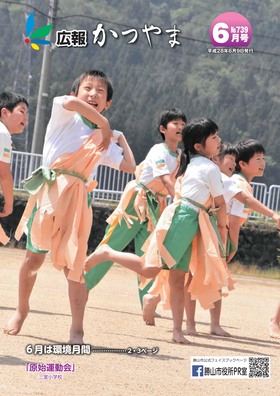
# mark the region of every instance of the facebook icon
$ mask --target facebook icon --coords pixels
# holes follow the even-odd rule
[[[192,365],[192,377],[203,377],[204,373],[204,366],[202,365]]]

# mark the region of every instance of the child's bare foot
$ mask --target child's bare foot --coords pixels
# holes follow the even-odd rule
[[[108,245],[104,244],[105,245],[102,245],[85,260],[84,266],[84,270],[87,272],[92,268],[103,261],[105,261],[108,257],[109,252],[112,250]]]
[[[210,334],[213,335],[225,337],[231,337],[231,334],[226,331],[219,325],[214,325],[216,326],[211,326]]]
[[[23,324],[28,314],[28,309],[27,312],[22,313],[17,309],[15,313],[8,322],[5,328],[4,329],[4,333],[8,334],[9,335],[17,335],[20,331]]]
[[[275,323],[275,321],[271,320],[269,326],[269,331],[270,337],[275,338],[276,338],[280,339],[280,327],[279,323]]]
[[[70,331],[70,338],[68,342],[68,344],[75,345],[73,344],[78,345],[84,344],[83,338],[84,334],[79,332],[74,332]]]
[[[175,330],[174,328],[173,332],[173,336],[172,340],[176,343],[185,344],[190,344],[190,340],[189,342],[183,335],[182,330]]]
[[[192,336],[198,336],[198,332],[197,332],[195,327],[195,323],[191,322],[193,323],[187,321],[187,327],[186,325],[187,331],[186,329],[186,334]]]
[[[145,294],[143,298],[143,318],[144,322],[148,325],[154,326],[155,324],[155,312],[157,305],[159,301],[159,297],[148,294]]]

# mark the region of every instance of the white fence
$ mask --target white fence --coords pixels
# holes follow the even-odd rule
[[[99,166],[96,177],[99,186],[93,191],[93,199],[96,201],[118,202],[125,187],[128,182],[133,179],[133,175],[120,171],[103,166]],[[24,191],[21,181],[29,176],[31,172],[40,166],[42,162],[42,155],[38,154],[32,154],[23,152],[13,151],[12,156],[11,166],[14,178],[14,189]],[[265,183],[250,183],[253,187],[254,196],[274,211],[280,211],[280,185],[272,185],[268,188]],[[259,218],[263,217],[257,213],[253,213],[250,218]]]
[[[134,178],[134,175],[120,171],[104,166],[99,166],[97,172],[95,179],[98,181],[98,186],[93,192],[93,197],[94,201],[105,201],[118,202],[127,183]],[[42,154],[33,154],[22,152],[12,151],[11,167],[14,179],[14,189],[20,191],[24,191],[22,180],[26,178],[36,169],[42,164]]]

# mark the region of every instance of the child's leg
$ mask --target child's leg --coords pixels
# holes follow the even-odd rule
[[[143,318],[144,322],[148,325],[154,326],[155,324],[155,311],[159,302],[160,302],[160,295],[152,295],[148,293],[143,296]],[[150,287],[152,286],[149,283]]]
[[[127,245],[133,240],[141,228],[143,228],[143,224],[141,224],[139,220],[134,219],[130,229],[128,227],[124,219],[122,219],[120,225],[119,223],[107,226],[106,229],[105,234],[102,240],[96,250],[102,245],[105,244],[118,251],[124,250]],[[94,288],[103,278],[113,265],[113,262],[108,260],[109,261],[101,262],[98,266],[94,267],[85,275],[86,283],[88,290]],[[126,214],[137,217],[137,215],[133,206],[134,198],[126,209]],[[135,254],[138,254],[137,250]],[[142,247],[144,240],[141,246]]]
[[[187,335],[196,336],[199,334],[196,330],[195,314],[196,306],[196,300],[192,300],[191,298],[191,294],[185,290],[185,303],[186,321],[186,325]]]
[[[37,276],[37,272],[42,265],[45,258],[45,254],[35,253],[29,250],[26,250],[26,254],[19,273],[18,305],[15,313],[8,322],[8,323],[4,329],[4,333],[11,335],[17,335],[20,331],[24,321],[28,315],[29,309],[29,302],[30,296],[34,286]]]
[[[144,252],[143,252],[142,248],[144,244],[149,237],[150,233],[147,229],[148,222],[144,223],[146,224],[142,224],[141,228],[138,231],[134,238],[135,254],[139,256],[140,257],[142,256]],[[138,288],[138,292],[141,306],[143,309],[143,298],[151,287],[153,283],[152,279],[147,286],[143,289]],[[140,283],[139,278],[138,280],[138,286]]]
[[[196,330],[195,314],[196,304],[196,300],[192,300],[191,298],[191,294],[188,292],[188,288],[192,279],[192,276],[190,272],[188,274],[188,280],[185,286],[184,291],[185,304],[186,320],[187,335],[195,336],[199,335],[198,334]]]
[[[68,283],[68,292],[71,311],[72,318],[72,322],[70,332],[69,344],[83,344],[83,338],[84,334],[83,325],[85,308],[88,297],[88,292],[86,288],[86,283],[80,283],[67,279]],[[69,270],[65,268],[64,272],[67,277],[67,275]]]
[[[279,303],[274,315],[270,320],[269,330],[270,336],[270,337],[275,338],[280,338],[280,303]]]
[[[147,278],[153,278],[158,274],[161,269],[158,267],[146,267],[144,261],[138,256],[134,254],[125,252],[119,252],[112,249],[107,245],[100,245],[100,248],[90,255],[86,260],[84,266],[85,271],[88,271],[92,268],[98,264],[103,261],[109,260],[117,263]]]
[[[230,337],[232,335],[231,334],[225,331],[220,325],[220,320],[222,303],[222,299],[219,300],[214,303],[215,308],[211,309],[210,310],[211,324],[210,333],[214,335],[226,337]]]
[[[148,325],[155,325],[155,311],[157,306],[160,301],[160,296],[158,295],[156,296],[148,294],[148,290],[152,287],[154,280],[151,280],[143,290],[138,287],[138,292],[141,305],[143,312],[143,318],[144,322]],[[135,253],[140,257],[143,255],[143,251],[141,249],[143,245],[148,238],[150,233],[147,229],[147,223],[141,226],[141,228],[134,238],[135,249]],[[138,279],[138,286],[140,283]]]
[[[185,271],[178,269],[171,270],[169,275],[170,295],[170,302],[173,318],[173,341],[179,343],[189,343],[187,339],[183,336],[182,327],[183,318],[184,310],[184,289],[185,275]]]

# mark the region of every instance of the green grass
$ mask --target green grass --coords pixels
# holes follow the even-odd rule
[[[228,265],[229,270],[231,274],[236,275],[241,275],[245,276],[262,278],[280,280],[280,268],[266,268],[262,269],[256,265],[252,265],[248,266],[243,265],[238,262],[232,262],[234,263]]]

